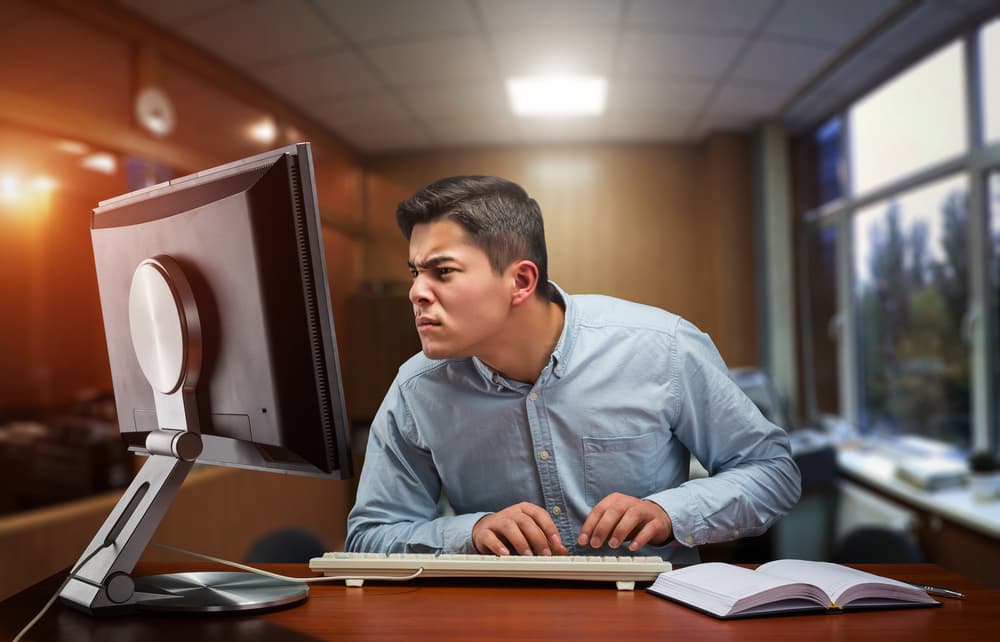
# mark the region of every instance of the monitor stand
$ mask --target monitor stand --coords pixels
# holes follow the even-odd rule
[[[235,572],[199,572],[150,576],[132,580],[131,572],[202,450],[195,391],[202,355],[200,323],[193,293],[179,264],[165,255],[143,261],[134,272],[129,299],[129,316],[132,341],[140,367],[152,387],[159,429],[149,433],[145,442],[149,457],[84,552],[59,595],[68,606],[96,615],[130,612],[136,608],[165,611],[190,612],[252,611],[294,605],[308,597],[308,586],[249,573]]]

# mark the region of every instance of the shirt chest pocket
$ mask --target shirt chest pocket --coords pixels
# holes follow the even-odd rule
[[[591,507],[611,493],[617,492],[641,498],[664,489],[668,481],[668,436],[659,431],[630,436],[599,437],[595,436],[583,437],[583,450],[585,493],[586,502]]]

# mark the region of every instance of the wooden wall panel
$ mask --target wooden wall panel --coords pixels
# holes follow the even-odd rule
[[[120,122],[129,122],[131,118],[130,79],[130,47],[128,42],[116,38],[57,12],[40,8],[36,4],[22,0],[4,0],[0,5],[0,35],[4,64],[0,65],[0,87],[9,92],[32,96],[36,99],[69,105],[84,113],[101,114],[104,119]]]
[[[738,136],[714,136],[706,142],[703,151],[702,195],[704,215],[701,247],[707,252],[699,261],[707,269],[706,280],[712,294],[703,299],[706,318],[715,320],[713,326],[704,329],[712,335],[730,367],[751,366],[759,363],[757,337],[755,239],[752,210],[753,197],[752,152],[750,139]]]
[[[639,144],[550,146],[440,151],[390,155],[369,160],[368,202],[366,278],[406,281],[406,245],[394,224],[395,204],[432,180],[455,174],[495,174],[521,183],[540,204],[546,223],[551,278],[572,293],[603,293],[661,307],[684,316],[717,339],[723,356],[740,366],[756,363],[752,214],[752,168],[748,140],[738,135],[716,136],[699,145]]]

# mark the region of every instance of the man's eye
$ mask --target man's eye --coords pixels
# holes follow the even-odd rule
[[[438,268],[437,272],[439,276],[446,276],[456,271],[455,270],[454,268],[450,268],[444,267],[446,268]]]
[[[411,278],[416,279],[418,275],[418,271],[415,269],[410,269]]]

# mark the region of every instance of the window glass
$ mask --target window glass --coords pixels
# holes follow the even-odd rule
[[[861,194],[930,165],[962,153],[967,147],[967,116],[965,106],[965,77],[963,71],[963,51],[961,42],[955,42],[903,72],[856,103],[849,112],[851,183],[854,194]]]
[[[837,306],[836,277],[836,260],[838,229],[835,225],[815,223],[807,232],[805,250],[808,285],[807,303],[808,307],[812,364],[810,370],[812,374],[816,407],[809,410],[827,414],[837,414],[839,410],[839,384],[837,332],[836,322]]]
[[[951,176],[857,211],[853,222],[855,309],[857,317],[860,406],[859,421],[862,432],[890,435],[902,434],[921,435],[967,448],[970,437],[970,395],[969,354],[962,327],[968,301],[969,267],[968,262],[967,177]]]
[[[842,136],[842,123],[840,118],[833,118],[820,128],[815,135],[817,162],[819,204],[824,204],[837,199],[843,196],[843,180],[844,172]]]
[[[985,140],[989,143],[995,143],[1000,142],[1000,18],[984,26],[980,35],[980,68],[982,91],[983,125]]]

